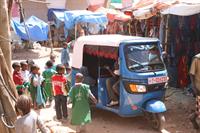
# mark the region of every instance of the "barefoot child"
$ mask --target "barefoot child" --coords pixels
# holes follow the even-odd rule
[[[91,121],[91,113],[89,103],[89,98],[91,98],[95,104],[97,101],[91,92],[88,85],[82,83],[83,79],[84,79],[82,74],[81,73],[77,73],[76,76],[76,82],[74,87],[70,90],[69,95],[72,102],[72,115],[71,124],[77,126],[77,132],[82,132],[80,131],[85,130],[85,124],[90,123]]]

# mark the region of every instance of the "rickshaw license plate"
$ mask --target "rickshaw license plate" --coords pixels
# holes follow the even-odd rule
[[[167,82],[168,78],[167,76],[159,76],[161,77],[156,77],[148,78],[148,84],[154,84],[163,83]]]

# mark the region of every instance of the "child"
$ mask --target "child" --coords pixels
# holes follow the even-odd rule
[[[63,44],[63,48],[61,52],[61,63],[66,67],[70,66],[69,65],[70,58],[69,53],[68,45],[69,44],[65,43]]]
[[[25,61],[21,61],[23,62],[20,62],[21,68],[21,75],[24,81],[24,87],[26,88],[25,92],[29,87],[30,83],[29,82],[29,78],[30,74],[28,70],[28,65]]]
[[[82,74],[81,73],[77,73],[76,76],[76,82],[74,87],[70,90],[69,95],[72,102],[72,115],[71,124],[73,125],[77,125],[77,132],[81,132],[83,130],[85,124],[90,123],[91,121],[91,113],[89,105],[89,98],[90,98],[95,102],[93,103],[97,103],[97,101],[91,92],[88,85],[82,83],[83,79],[84,79]]]
[[[14,62],[12,65],[13,70],[14,68],[13,75],[13,80],[16,86],[17,92],[18,90],[18,95],[22,95],[24,92],[24,86],[23,85],[24,81],[21,74],[20,68],[20,64],[18,62]]]
[[[51,54],[50,57],[50,61],[54,62],[53,63],[53,66],[52,67],[54,71],[56,71],[56,67],[55,63],[56,55],[55,54]]]
[[[25,133],[29,132],[32,133],[36,133],[37,131],[37,126],[41,131],[43,133],[50,133],[50,130],[44,126],[41,120],[37,114],[32,110],[31,109],[32,103],[31,98],[25,95],[21,95],[17,100],[16,105],[16,109],[19,114],[20,112],[21,117],[17,119],[15,123],[15,127],[16,133]]]
[[[65,69],[64,65],[60,65],[62,64],[58,65],[57,65],[56,69],[57,73],[54,75],[52,77],[53,95],[54,93],[55,102],[56,116],[59,121],[60,119],[61,121],[62,117],[66,120],[68,116],[67,107],[67,93],[68,93],[66,89],[66,86],[67,80],[64,74],[65,73]]]
[[[42,75],[44,79],[44,89],[46,93],[49,103],[51,106],[52,97],[53,93],[51,92],[53,91],[52,88],[52,81],[51,80],[52,76],[57,72],[55,71],[54,71],[52,67],[53,67],[53,62],[49,60],[49,61],[46,62],[46,67],[48,68],[44,71],[43,71]]]
[[[23,62],[20,62],[21,68],[21,74],[24,80],[24,82],[29,82],[29,76],[28,65],[25,61],[21,61]]]
[[[26,61],[27,65],[28,63],[28,71],[31,71],[31,66],[35,64],[35,62],[33,60],[29,59],[27,60]]]
[[[30,91],[32,99],[34,106],[35,109],[37,109],[37,107],[45,106],[45,97],[41,84],[42,84],[42,80],[43,80],[41,76],[40,75],[39,69],[41,69],[35,64],[34,63],[31,67],[30,85]]]

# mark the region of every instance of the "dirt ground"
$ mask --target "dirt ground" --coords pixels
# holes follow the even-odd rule
[[[149,123],[142,117],[127,118],[123,118],[113,113],[92,107],[92,123],[87,126],[87,132],[90,133],[159,133],[152,129]],[[193,97],[188,95],[185,95],[183,91],[180,89],[173,88],[169,88],[166,93],[166,98],[165,103],[167,107],[167,112],[165,112],[166,122],[166,132],[171,133],[200,133],[200,131],[196,131],[193,129],[188,117],[195,105],[195,101]],[[50,127],[55,133],[60,133],[75,132],[75,127],[70,124],[70,117],[71,105],[68,106],[69,112],[69,120],[60,122],[55,120],[55,111],[54,106],[47,108],[36,111],[40,114],[46,125]],[[19,61],[23,60],[32,59],[40,66],[43,71],[45,63],[49,58],[50,52],[50,48],[41,47],[40,47],[27,51],[23,49],[14,51],[12,56],[13,60],[11,61]],[[59,48],[53,50],[57,57],[56,63],[60,63],[60,53],[61,49]]]

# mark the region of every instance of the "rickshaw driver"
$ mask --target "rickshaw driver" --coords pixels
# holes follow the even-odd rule
[[[159,51],[155,46],[151,46],[153,47],[149,48],[149,62],[160,62],[159,55]]]
[[[109,66],[104,67],[109,71],[112,76],[112,77],[107,79],[106,81],[106,85],[108,94],[110,101],[110,103],[106,105],[109,106],[113,106],[118,104],[119,102],[119,82],[120,84],[119,80],[120,82],[119,77],[120,74],[119,69],[119,65],[117,60],[114,64],[114,71],[112,71],[109,67]]]

